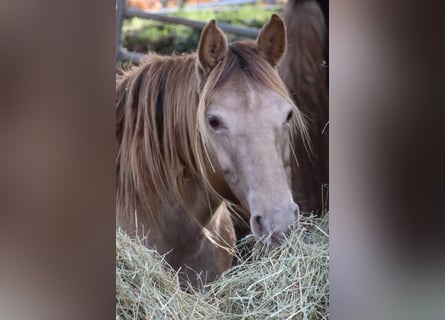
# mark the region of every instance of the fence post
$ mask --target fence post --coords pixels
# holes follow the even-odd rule
[[[124,0],[116,0],[116,31],[115,36],[116,34],[115,45],[116,45],[115,52],[115,56],[116,62],[118,59],[121,46],[122,36],[122,27],[125,11],[126,5],[126,1]]]

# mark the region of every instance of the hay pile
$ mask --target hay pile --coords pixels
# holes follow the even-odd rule
[[[242,262],[229,270],[217,281],[208,285],[203,293],[187,293],[179,289],[179,281],[176,273],[168,267],[157,252],[148,249],[130,239],[119,230],[116,236],[116,318],[124,320],[133,319],[328,319],[328,244],[328,214],[324,219],[312,218],[302,218],[300,227],[292,233],[280,249],[268,253],[261,244],[255,243],[250,257],[241,257]],[[254,240],[252,236],[247,236],[241,245],[253,244]]]

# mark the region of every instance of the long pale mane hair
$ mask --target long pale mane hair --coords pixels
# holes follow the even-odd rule
[[[209,196],[220,197],[208,181],[207,172],[212,166],[205,147],[209,143],[206,121],[206,112],[214,92],[219,91],[233,74],[243,74],[246,81],[258,83],[278,93],[294,105],[285,87],[274,68],[259,54],[253,41],[230,43],[227,56],[207,75],[200,73],[195,53],[182,55],[162,56],[151,53],[139,66],[135,67],[118,77],[116,87],[116,128],[117,150],[116,161],[117,215],[135,215],[137,210],[144,210],[150,222],[156,223],[160,206],[165,201],[182,205],[186,203],[184,185],[184,180],[192,181],[202,187]],[[292,132],[307,138],[307,130],[301,113],[295,106]]]

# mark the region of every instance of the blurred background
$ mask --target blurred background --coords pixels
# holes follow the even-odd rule
[[[220,27],[227,32],[228,41],[233,41],[245,38],[255,38],[259,30],[274,12],[281,13],[286,1],[282,0],[255,1],[249,0],[224,0],[220,1],[210,0],[164,0],[160,1],[148,0],[117,0],[117,11],[117,47],[121,47],[117,56],[118,60],[130,61],[137,61],[141,56],[137,53],[145,53],[152,51],[164,54],[191,52],[196,50],[202,28],[210,19],[216,19]]]

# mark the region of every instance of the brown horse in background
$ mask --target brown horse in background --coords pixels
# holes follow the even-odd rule
[[[302,114],[294,104],[276,69],[285,51],[286,37],[284,21],[275,13],[261,31],[256,41],[247,41],[228,44],[225,36],[212,19],[203,29],[197,53],[168,56],[149,55],[141,64],[120,76],[116,85],[117,190],[117,225],[131,235],[142,238],[146,246],[156,248],[174,268],[181,270],[181,278],[190,280],[195,287],[217,278],[232,262],[231,250],[235,241],[233,226],[225,202],[237,204],[250,213],[250,226],[256,239],[265,241],[272,246],[279,245],[290,226],[298,220],[299,206],[293,201],[291,186],[291,142],[294,136],[305,137],[307,133]]]
[[[287,28],[288,50],[278,69],[281,77],[287,86],[295,103],[302,111],[308,122],[311,146],[311,153],[305,152],[305,147],[301,140],[297,137],[293,144],[297,157],[298,163],[293,163],[292,168],[294,198],[303,212],[312,212],[320,215],[328,210],[329,154],[328,123],[329,119],[328,94],[328,67],[324,63],[327,59],[327,32],[326,17],[323,13],[322,8],[327,10],[327,4],[315,1],[289,0],[284,10],[283,15]]]

